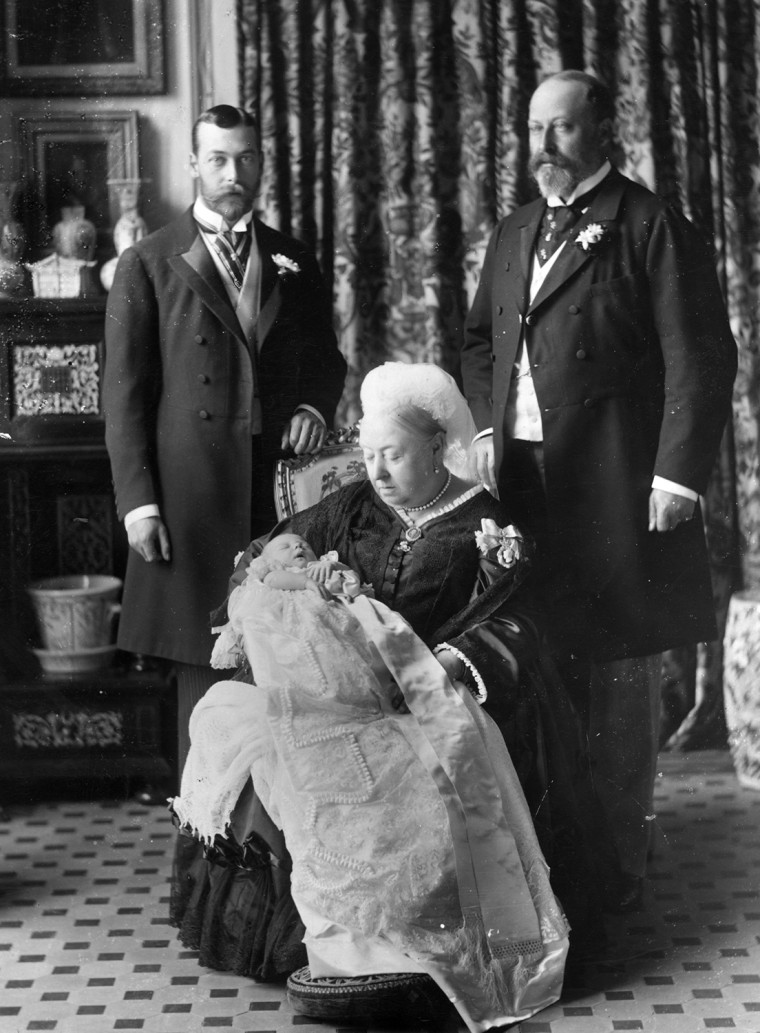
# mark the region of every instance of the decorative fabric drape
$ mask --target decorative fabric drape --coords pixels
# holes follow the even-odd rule
[[[758,485],[758,295],[760,288],[760,170],[757,88],[760,71],[760,12],[750,0],[239,0],[241,101],[259,114],[266,162],[259,202],[264,219],[314,245],[326,276],[334,282],[336,322],[350,371],[338,422],[351,423],[358,417],[358,388],[366,371],[388,358],[437,362],[455,374],[463,319],[475,289],[486,243],[496,220],[535,195],[526,171],[528,101],[541,77],[565,67],[585,68],[602,78],[614,92],[618,114],[619,168],[678,205],[713,242],[740,354],[733,431],[728,431],[704,505],[721,629],[733,589],[760,586],[760,489]],[[675,748],[724,745],[721,641],[666,655],[663,689],[664,737]]]

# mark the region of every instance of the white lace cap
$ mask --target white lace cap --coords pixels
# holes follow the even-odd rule
[[[392,418],[395,411],[410,404],[425,410],[444,428],[446,435],[445,464],[453,474],[473,483],[478,480],[470,460],[470,446],[477,431],[468,406],[453,377],[434,364],[423,363],[387,362],[367,373],[362,384],[360,395],[363,419]]]

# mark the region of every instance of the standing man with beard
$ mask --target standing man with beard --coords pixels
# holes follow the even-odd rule
[[[333,331],[331,298],[314,257],[301,243],[263,224],[251,211],[260,179],[262,158],[256,120],[243,109],[220,104],[204,112],[193,127],[190,166],[200,191],[194,205],[180,218],[126,250],[120,258],[108,300],[106,318],[104,396],[106,435],[119,515],[124,520],[130,546],[118,640],[119,648],[173,661],[177,668],[180,771],[188,748],[188,721],[193,705],[217,677],[208,664],[213,644],[208,614],[224,598],[235,553],[275,523],[272,466],[281,451],[314,452],[320,450],[342,392],[346,366]]]
[[[476,443],[480,476],[509,506],[517,523],[536,536],[550,642],[587,726],[595,781],[616,844],[622,876],[607,892],[610,911],[631,911],[640,908],[651,825],[658,740],[661,651],[717,636],[699,499],[705,490],[729,411],[737,356],[709,247],[684,217],[611,167],[608,159],[614,114],[611,96],[598,79],[569,69],[545,80],[532,95],[529,116],[531,168],[543,196],[501,220],[490,241],[476,296],[466,323],[461,361],[464,389],[480,433]]]

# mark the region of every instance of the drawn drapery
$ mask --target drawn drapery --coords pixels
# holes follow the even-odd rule
[[[242,100],[260,115],[266,164],[259,202],[265,220],[313,244],[334,287],[336,322],[350,370],[338,422],[351,424],[359,414],[358,393],[363,374],[386,358],[436,362],[455,373],[464,314],[473,295],[488,235],[498,219],[535,195],[526,171],[529,96],[543,76],[566,67],[586,68],[607,82],[616,99],[620,169],[675,203],[712,239],[740,355],[732,433],[728,432],[704,503],[720,627],[733,589],[760,586],[760,488],[758,484],[758,294],[760,290],[760,171],[757,87],[760,64],[760,16],[751,0],[239,0]],[[665,736],[676,749],[722,744],[725,739],[722,699],[722,649],[720,641],[666,655],[663,698]]]

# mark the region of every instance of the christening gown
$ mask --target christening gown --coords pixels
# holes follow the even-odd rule
[[[305,964],[304,922],[316,971],[341,970],[345,944],[367,972],[416,971],[443,958],[438,978],[453,979],[446,965],[467,973],[466,953],[452,948],[452,936],[487,949],[483,936],[467,937],[487,914],[487,929],[496,931],[493,958],[516,949],[517,970],[532,972],[545,1000],[555,992],[552,969],[561,968],[562,936],[552,896],[542,895],[544,864],[534,845],[533,828],[570,927],[571,954],[599,950],[603,928],[600,906],[602,842],[582,739],[568,697],[543,649],[530,591],[528,550],[508,568],[477,549],[476,535],[486,519],[505,529],[510,523],[506,508],[480,487],[465,492],[441,514],[420,522],[421,538],[410,543],[398,514],[378,499],[368,481],[345,486],[277,528],[304,536],[318,555],[334,550],[390,610],[368,600],[326,606],[340,634],[316,623],[307,636],[303,613],[320,605],[296,591],[270,600],[271,641],[284,634],[286,606],[297,626],[298,640],[274,654],[275,666],[288,655],[296,675],[290,685],[278,669],[272,690],[253,685],[246,667],[213,691],[198,707],[229,707],[225,725],[245,711],[250,717],[251,747],[261,751],[251,780],[247,756],[238,758],[243,791],[233,788],[210,828],[221,828],[230,803],[234,803],[226,835],[217,834],[203,858],[194,838],[178,837],[170,912],[184,946],[198,951],[200,964],[264,980],[280,979]],[[376,889],[357,892],[352,916],[350,897],[317,889],[311,879],[312,795],[364,792],[364,763],[368,763],[379,797],[362,803],[325,804],[315,827],[328,857],[353,857],[357,866],[319,868],[320,878],[372,883],[375,864],[400,884],[396,897],[379,876]],[[470,662],[487,697],[481,707],[453,691],[434,656],[424,650],[425,664],[416,668],[421,639],[429,651],[445,641]],[[394,666],[412,713],[398,715],[388,703],[387,679]],[[262,542],[256,541],[239,562],[230,589],[242,584]],[[341,735],[295,748],[305,724]],[[491,914],[494,886],[497,906],[516,901],[515,925]],[[438,840],[435,821],[449,829],[442,840],[448,861],[428,867]],[[307,782],[272,782],[270,771],[290,768]],[[405,753],[405,767],[382,751],[369,748],[390,743]],[[397,852],[415,841],[420,850],[402,867]],[[429,918],[439,911],[444,916],[433,941]],[[500,879],[524,888],[501,897]],[[507,1001],[513,1015],[534,998]],[[359,760],[353,739],[371,754],[372,762]],[[328,669],[339,667],[333,679],[304,673]],[[376,641],[390,642],[408,652],[400,656]],[[224,624],[229,615],[223,605],[213,623]],[[351,621],[356,635],[347,636],[340,621]],[[387,623],[398,613],[410,628]],[[291,858],[298,910],[290,891]],[[334,756],[351,763],[342,775]],[[421,848],[423,831],[436,845]],[[264,640],[261,656],[270,656],[271,643]],[[473,990],[464,975],[460,994]],[[561,937],[550,947],[549,927]],[[513,772],[528,801],[529,816]],[[393,960],[379,964],[386,949]]]
[[[263,558],[251,562],[246,579],[228,601],[229,626],[241,640],[255,683],[219,682],[201,700],[190,721],[192,746],[174,809],[180,822],[210,844],[225,834],[236,802],[249,777],[271,820],[283,830],[292,861],[292,896],[306,928],[305,942],[312,976],[357,976],[399,971],[428,973],[451,1000],[473,1033],[530,1016],[559,998],[568,943],[567,924],[553,893],[525,799],[501,735],[463,686],[457,691],[434,656],[401,616],[368,596],[326,601],[312,592],[271,589],[260,578],[271,568]],[[394,682],[402,691],[410,713],[398,713],[391,704]]]

